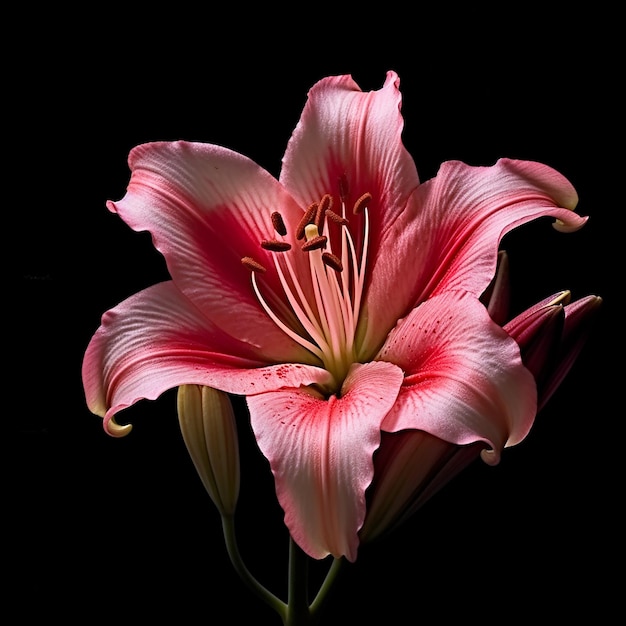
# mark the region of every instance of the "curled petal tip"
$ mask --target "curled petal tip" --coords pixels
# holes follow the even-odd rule
[[[500,460],[500,453],[494,449],[485,449],[481,451],[480,455],[483,461],[489,465],[494,466],[498,464]]]
[[[578,230],[584,226],[588,219],[588,216],[577,216],[578,219],[572,221],[567,223],[559,219],[555,220],[552,225],[557,231],[565,233],[574,232]]]
[[[113,417],[105,418],[103,423],[106,433],[114,437],[119,438],[123,437],[127,435],[131,432],[132,428],[132,424],[128,424],[122,425],[118,424]]]

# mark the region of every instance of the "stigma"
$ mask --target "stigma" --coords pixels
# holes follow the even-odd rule
[[[369,237],[369,221],[368,208],[373,196],[363,193],[352,205],[352,218],[359,226],[358,233],[353,232],[347,213],[348,190],[346,180],[343,176],[339,181],[339,209],[334,211],[332,194],[324,194],[319,201],[312,202],[294,227],[294,236],[299,245],[293,245],[285,239],[289,231],[279,211],[273,212],[270,217],[275,236],[259,242],[263,256],[246,256],[241,259],[242,265],[250,271],[252,289],[265,312],[276,325],[294,341],[317,357],[323,367],[333,375],[332,394],[338,391],[358,353],[355,341],[364,287]],[[276,301],[275,294],[268,293],[263,277],[268,268],[258,258],[267,259],[274,267],[288,306],[287,313],[279,305],[271,306]],[[294,255],[306,254],[307,260],[302,264]]]

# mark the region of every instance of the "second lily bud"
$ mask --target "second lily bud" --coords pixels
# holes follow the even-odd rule
[[[479,457],[484,446],[480,441],[474,444],[462,446],[447,442],[423,431],[415,430],[407,430],[394,433],[382,433],[381,445],[374,458],[375,477],[368,494],[368,507],[364,525],[360,532],[361,542],[369,542],[399,526],[410,517],[428,500],[438,491],[471,463]]]
[[[563,291],[543,300],[514,318],[502,327],[519,343],[523,364],[531,371],[537,383],[538,401],[538,411],[542,408],[554,393],[571,368],[586,341],[602,302],[601,297],[590,295],[572,302],[570,291]]]
[[[234,514],[239,494],[240,482],[240,462],[236,422],[231,402],[227,394],[209,387],[196,385],[181,385],[178,390],[178,417],[184,441],[198,473],[206,489],[222,516],[229,516]]]

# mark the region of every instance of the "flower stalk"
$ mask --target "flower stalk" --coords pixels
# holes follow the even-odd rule
[[[228,554],[232,565],[242,581],[254,595],[275,611],[281,619],[284,626],[313,626],[319,623],[322,610],[341,569],[345,559],[334,559],[313,601],[309,604],[309,565],[310,559],[291,537],[289,541],[288,581],[287,602],[283,601],[260,583],[248,569],[240,553],[236,536],[234,515],[223,515],[222,520],[223,535]]]
[[[289,551],[288,605],[284,622],[284,626],[302,626],[311,624],[311,615],[308,603],[309,565],[307,556],[290,537]]]
[[[242,558],[239,549],[236,537],[234,515],[222,515],[222,526],[225,543],[230,560],[235,570],[245,585],[249,588],[252,593],[276,611],[283,621],[284,624],[288,613],[288,606],[259,582],[249,571]]]

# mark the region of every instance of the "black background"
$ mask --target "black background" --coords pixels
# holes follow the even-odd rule
[[[511,256],[516,307],[523,307],[566,287],[576,299],[593,292],[604,297],[603,315],[584,352],[523,443],[506,451],[498,467],[475,464],[440,493],[408,524],[387,539],[362,549],[357,563],[347,568],[329,603],[324,626],[357,622],[429,624],[481,617],[506,623],[514,618],[545,618],[563,623],[576,616],[605,624],[617,603],[623,556],[621,458],[623,404],[619,399],[622,352],[617,286],[623,284],[617,237],[623,211],[623,124],[618,114],[619,52],[610,14],[559,14],[549,19],[539,11],[507,16],[455,11],[409,15],[370,14],[362,22],[316,8],[316,17],[235,11],[218,17],[200,12],[142,16],[37,14],[36,24],[15,23],[21,35],[6,77],[8,156],[5,162],[5,245],[12,269],[8,299],[9,380],[5,430],[7,547],[8,594],[25,623],[38,617],[88,623],[108,618],[145,622],[165,616],[179,624],[278,623],[277,618],[245,589],[230,566],[221,537],[220,519],[193,470],[178,430],[174,392],[132,408],[127,416],[136,428],[125,440],[110,438],[86,408],[80,378],[81,356],[103,312],[134,292],[168,276],[147,235],[134,233],[105,208],[105,200],[121,198],[128,180],[127,153],[138,142],[165,139],[189,139],[221,144],[246,154],[277,176],[286,142],[299,117],[308,89],[323,76],[350,72],[364,90],[381,88],[388,68],[400,73],[406,142],[423,181],[433,176],[442,160],[455,159],[486,166],[503,156],[543,161],[570,178],[581,198],[577,212],[591,216],[583,230],[564,236],[542,221],[511,234],[504,243]],[[242,490],[238,518],[241,550],[250,570],[277,594],[285,593],[287,542],[267,465],[257,451],[242,412]],[[327,564],[312,569],[314,581]]]

